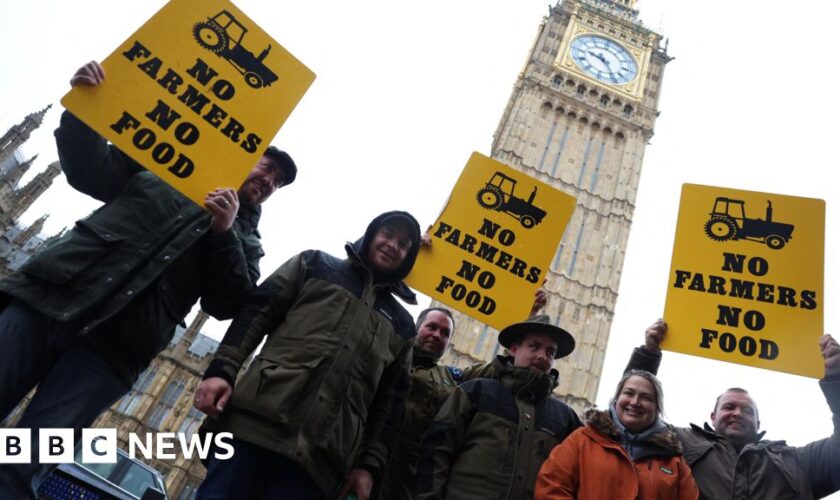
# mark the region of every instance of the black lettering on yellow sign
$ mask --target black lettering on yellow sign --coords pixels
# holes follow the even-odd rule
[[[816,292],[811,290],[798,291],[789,287],[736,278],[704,274],[678,269],[674,272],[673,287],[692,291],[761,302],[810,310],[817,309]],[[736,353],[750,357],[757,355],[761,359],[772,360],[777,358],[780,352],[778,344],[774,341],[745,334],[739,337],[732,333],[709,328],[700,328],[699,347],[705,349],[717,349],[725,353]],[[752,332],[759,332],[765,328],[767,324],[765,315],[759,310],[744,310],[740,307],[718,303],[716,324],[726,327],[738,328],[742,325]],[[742,274],[746,272],[753,276],[761,277],[767,275],[770,269],[769,262],[763,258],[723,252],[722,272]]]
[[[168,130],[175,120],[182,116],[170,108],[167,104],[159,99],[157,105],[151,111],[147,112],[145,116],[151,119],[164,130]],[[175,127],[174,134],[176,138],[181,144],[188,145],[194,144],[198,139],[200,135],[199,129],[193,124],[187,121],[183,121]]]
[[[811,310],[817,308],[816,292],[811,290],[804,290],[798,291],[790,287],[747,280],[711,275],[676,269],[674,275],[673,288],[684,288],[688,290],[763,302]],[[749,260],[757,264],[747,266],[748,271],[755,276],[764,276],[769,268],[765,259],[754,258]],[[728,267],[726,263],[743,262],[745,256],[728,254],[724,253],[724,271],[743,272],[743,266]]]
[[[442,294],[448,294],[456,301],[463,301],[466,306],[485,315],[490,315],[496,310],[497,302],[489,293],[497,282],[493,267],[487,268],[485,261],[531,283],[538,283],[542,270],[535,266],[529,266],[527,262],[493,244],[495,242],[504,247],[510,247],[516,240],[515,232],[489,220],[484,219],[475,236],[444,222],[439,222],[433,236],[479,258],[479,263],[464,259],[453,275],[448,274],[442,275],[435,290]]]
[[[233,84],[223,78],[216,78],[220,74],[200,58],[185,72],[196,83],[209,91],[212,97],[209,97],[172,68],[166,68],[163,74],[164,64],[160,58],[153,56],[151,51],[138,41],[134,41],[132,47],[122,53],[125,58],[136,63],[139,69],[169,93],[174,96],[196,115],[219,131],[221,135],[236,143],[248,153],[256,153],[263,139],[256,133],[249,132],[243,123],[227,113],[222,107],[212,101],[213,97],[221,101],[228,101],[235,96],[236,90]],[[178,114],[174,119],[181,119]]]
[[[444,222],[440,222],[433,235],[451,244],[501,268],[531,283],[538,283],[542,270],[535,266],[529,266],[526,262],[499,248],[486,241],[480,240],[476,237],[462,231]],[[507,229],[499,231],[500,226],[485,218],[478,233],[498,240],[500,244],[507,246],[515,242],[515,233]]]
[[[194,162],[182,153],[179,152],[175,159],[175,147],[170,143],[159,141],[154,131],[146,127],[140,127],[142,122],[124,110],[122,116],[109,127],[120,135],[128,129],[136,130],[132,138],[132,144],[140,151],[148,151],[152,160],[161,165],[172,164],[166,169],[179,178],[186,178],[194,171]]]
[[[491,288],[495,283],[495,275],[488,271],[482,271],[480,267],[465,260],[464,260],[459,271],[455,274],[458,276],[471,282],[475,281],[477,275],[479,287],[480,286],[485,289]]]
[[[718,317],[717,324],[727,326],[738,327],[740,323],[742,309],[740,308],[723,305],[718,305]],[[758,331],[763,329],[766,323],[765,317],[760,311],[750,310],[743,314],[744,326],[753,331]]]
[[[450,296],[457,301],[463,301],[470,308],[475,309],[483,314],[488,315],[492,314],[496,308],[496,301],[488,296],[484,296],[476,290],[469,290],[465,284],[461,283],[457,283],[452,279],[442,274],[439,284],[435,289],[438,292],[443,294],[449,289]]]
[[[711,349],[714,344],[724,353],[732,353],[737,349],[739,353],[745,356],[751,357],[758,353],[758,358],[772,360],[777,358],[779,354],[779,345],[772,341],[764,339],[756,339],[748,335],[744,335],[739,339],[734,334],[727,332],[719,333],[718,331],[704,328],[701,328],[701,336],[700,347],[706,349]]]

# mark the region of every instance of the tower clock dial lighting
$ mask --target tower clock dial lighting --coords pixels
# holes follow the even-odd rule
[[[580,35],[571,42],[571,55],[576,65],[585,73],[603,82],[610,84],[621,84],[628,83],[634,80],[638,72],[635,60],[625,48],[611,39],[594,35]]]

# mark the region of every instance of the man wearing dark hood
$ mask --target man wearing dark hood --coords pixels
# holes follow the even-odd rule
[[[210,457],[207,475],[198,492],[198,498],[229,498],[318,499],[342,489],[354,492],[359,499],[364,500],[384,464],[402,413],[415,330],[411,316],[395,299],[395,295],[410,304],[416,303],[415,296],[402,281],[415,263],[421,234],[416,220],[407,212],[387,212],[372,220],[363,238],[346,246],[347,258],[342,260],[320,251],[308,250],[290,259],[261,284],[235,317],[196,391],[195,406],[212,417],[204,423],[207,430],[233,433],[234,455],[226,460]],[[240,366],[265,338],[265,345],[233,389]]]

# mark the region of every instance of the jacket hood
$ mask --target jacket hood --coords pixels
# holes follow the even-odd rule
[[[413,216],[406,212],[398,211],[390,211],[379,215],[370,222],[362,238],[358,240],[351,245],[364,265],[374,273],[374,281],[381,282],[398,283],[409,274],[416,260],[419,250],[421,234],[419,224]],[[374,236],[381,226],[389,219],[398,219],[410,225],[412,244],[402,264],[394,271],[385,275],[377,274],[370,266],[368,260],[368,252]]]
[[[662,455],[673,456],[682,453],[682,447],[672,426],[663,423],[660,427],[639,441],[631,444],[637,448],[641,448],[638,455],[633,460],[646,456]],[[593,408],[586,411],[585,418],[587,425],[600,433],[621,444],[629,452],[625,444],[627,438],[613,421],[608,410],[598,410]]]
[[[417,300],[416,295],[406,284],[401,281],[379,281],[379,285],[385,287],[392,293],[408,304],[413,305],[417,305]],[[367,272],[372,273],[370,269],[362,259],[358,249],[361,245],[362,240],[358,240],[354,243],[349,242],[345,244],[345,250],[350,260],[362,268]]]

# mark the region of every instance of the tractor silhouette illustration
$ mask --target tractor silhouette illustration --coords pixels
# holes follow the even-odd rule
[[[518,181],[502,173],[497,171],[487,183],[477,193],[477,203],[484,208],[505,213],[517,219],[523,227],[529,229],[540,223],[547,213],[533,204],[537,191],[536,185],[527,200],[515,196],[514,191]]]
[[[248,30],[226,9],[204,22],[199,22],[193,26],[193,36],[200,46],[226,60],[243,75],[246,83],[256,89],[267,86],[276,81],[278,76],[262,63],[272,48],[270,44],[257,57],[245,48],[241,43]]]
[[[776,250],[783,248],[790,239],[795,225],[772,221],[772,204],[768,199],[765,219],[751,219],[746,217],[744,207],[745,201],[723,197],[717,197],[713,209],[704,227],[706,235],[715,241],[744,240],[754,241],[766,244],[770,248]]]

